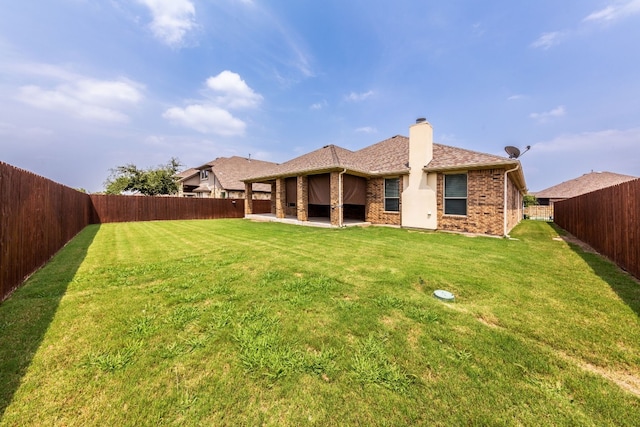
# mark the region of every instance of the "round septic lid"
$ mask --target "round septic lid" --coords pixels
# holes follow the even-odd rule
[[[436,298],[437,298],[441,300],[448,301],[452,301],[454,300],[454,296],[452,293],[445,290],[437,290],[433,293]]]

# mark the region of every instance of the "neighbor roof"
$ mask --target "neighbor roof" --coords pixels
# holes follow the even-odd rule
[[[537,198],[552,199],[562,199],[574,197],[590,192],[615,185],[632,180],[637,179],[637,177],[609,172],[592,172],[585,174],[580,177],[567,181],[561,183],[538,192],[533,193]]]
[[[280,177],[293,176],[302,174],[319,173],[342,169],[347,169],[351,174],[371,176],[376,175],[409,174],[409,137],[397,135],[354,152],[334,145],[329,145],[268,169],[262,174],[256,174],[244,180],[248,182],[267,181]],[[519,161],[507,158],[439,144],[433,144],[433,160],[427,165],[418,165],[428,172],[495,167],[514,167],[520,164]],[[517,174],[518,178],[518,183],[523,190],[526,186],[523,173],[520,169]]]
[[[245,191],[245,186],[242,179],[253,174],[258,174],[277,165],[276,163],[247,158],[236,156],[230,157],[220,157],[196,168],[189,169],[193,173],[181,177],[181,180],[185,180],[196,174],[201,170],[210,169],[216,177],[224,189],[229,190]],[[263,191],[268,192],[272,190],[269,184],[257,184],[253,186],[253,191]]]

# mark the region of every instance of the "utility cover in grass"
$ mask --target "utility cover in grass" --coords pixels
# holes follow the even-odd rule
[[[454,296],[452,293],[445,290],[438,290],[434,291],[433,295],[437,298],[444,301],[453,302],[454,300]]]

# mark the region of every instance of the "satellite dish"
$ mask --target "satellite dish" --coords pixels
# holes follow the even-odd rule
[[[520,150],[516,147],[512,146],[507,146],[506,145],[505,150],[511,159],[517,159],[521,154]]]
[[[507,146],[506,145],[505,150],[508,154],[510,159],[517,159],[521,156],[531,148],[531,146],[527,146],[525,151],[521,152],[517,147],[511,146]]]

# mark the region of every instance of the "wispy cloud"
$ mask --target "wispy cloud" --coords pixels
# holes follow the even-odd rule
[[[355,129],[355,132],[362,133],[370,134],[378,132],[376,128],[367,126],[368,127],[362,127]]]
[[[189,0],[138,0],[138,2],[144,5],[150,10],[152,17],[152,21],[149,26],[155,37],[171,47],[181,47],[184,43],[185,38],[188,33],[196,28],[195,16],[196,12],[194,4]]]
[[[582,152],[596,152],[606,150],[619,152],[622,156],[629,157],[632,153],[635,158],[640,157],[640,151],[636,150],[638,140],[640,140],[640,128],[632,128],[630,129],[609,129],[600,131],[561,135],[549,141],[541,142],[534,144],[534,151],[545,153],[563,153],[574,154]]]
[[[140,102],[143,98],[144,86],[138,83],[125,78],[110,80],[103,80],[81,75],[57,66],[49,64],[19,64],[15,67],[32,76],[54,81],[50,86],[31,84],[21,86],[18,90],[17,99],[25,104],[41,109],[58,112],[78,118],[109,122],[126,122],[130,119],[123,110]]]
[[[539,48],[545,50],[560,43],[564,36],[565,36],[566,32],[556,31],[554,32],[543,33],[538,39],[531,43],[531,47],[535,48]]]
[[[636,14],[640,14],[640,0],[624,0],[620,1],[616,1],[609,5],[599,10],[594,11],[585,17],[582,21],[582,27],[589,23],[611,23],[628,17]],[[538,48],[546,50],[559,44],[571,35],[579,34],[579,30],[584,28],[574,28],[560,31],[546,32],[539,36],[530,46],[534,48]]]
[[[344,97],[346,101],[354,102],[358,102],[363,101],[371,97],[375,93],[371,90],[369,90],[369,91],[361,93],[352,92]]]
[[[237,109],[249,109],[257,107],[264,98],[248,86],[239,74],[226,70],[215,76],[209,77],[205,83],[205,94],[206,100],[192,102],[185,107],[172,107],[165,111],[163,118],[180,125],[204,133],[208,133],[226,136],[237,136],[245,134],[246,123],[233,115],[228,110]]]
[[[541,123],[546,123],[552,119],[561,117],[566,115],[566,110],[564,106],[559,106],[547,112],[535,113],[535,112],[530,114],[529,117]]]
[[[328,102],[325,100],[322,101],[317,103],[312,104],[310,107],[311,110],[320,110],[327,107],[328,106]]]
[[[509,101],[515,101],[525,99],[527,98],[527,96],[522,94],[515,94],[510,96],[506,99]]]
[[[611,22],[615,20],[625,18],[635,14],[640,13],[640,0],[632,0],[624,2],[617,2],[602,9],[594,12],[584,18],[583,22]]]

